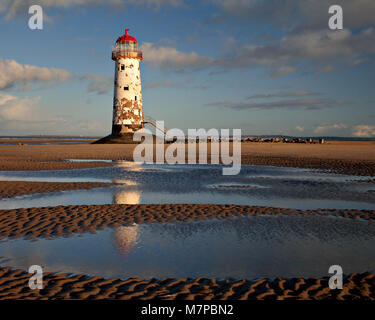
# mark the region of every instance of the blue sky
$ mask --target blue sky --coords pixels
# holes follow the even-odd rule
[[[60,0],[20,1],[0,0],[0,135],[56,134],[77,135],[107,135],[111,129],[114,64],[110,57],[111,47],[127,26],[140,43],[144,56],[141,67],[144,113],[164,122],[167,128],[241,128],[243,133],[260,135],[275,134],[310,136],[375,136],[375,2],[371,0],[345,0],[333,2],[344,7],[344,29],[332,31],[328,27],[328,9],[332,2],[324,0],[271,0],[209,0],[195,1],[173,0]],[[28,25],[28,7],[33,4],[40,4],[44,11],[44,30],[29,30]]]

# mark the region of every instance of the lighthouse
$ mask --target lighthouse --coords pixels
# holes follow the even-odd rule
[[[133,36],[129,35],[129,31],[127,28],[124,34],[117,39],[115,48],[112,52],[112,58],[115,62],[114,93],[113,106],[112,136],[116,137],[131,134],[143,127],[143,118],[142,95],[140,68],[140,62],[143,58],[142,52],[139,50],[137,41]]]
[[[144,120],[142,94],[140,70],[140,62],[143,58],[143,54],[139,49],[137,40],[129,34],[129,29],[125,29],[125,34],[119,37],[116,42],[115,46],[112,51],[112,58],[115,62],[114,91],[113,103],[112,132],[111,134],[92,143],[138,143],[133,141],[133,134],[138,130],[144,127]]]

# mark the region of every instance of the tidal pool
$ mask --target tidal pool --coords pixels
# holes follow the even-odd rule
[[[330,208],[343,209],[375,209],[375,193],[369,191],[375,188],[375,183],[362,182],[369,177],[362,177],[325,173],[316,170],[282,167],[243,165],[240,174],[235,176],[222,176],[222,165],[178,165],[158,164],[140,165],[133,162],[121,161],[114,161],[114,166],[84,169],[39,171],[0,171],[0,180],[67,182],[108,182],[113,184],[109,187],[88,190],[68,191],[28,195],[6,199],[0,199],[0,209],[8,209],[63,205],[97,204],[180,203],[226,204],[253,205],[283,207],[302,209]],[[98,160],[82,159],[80,161],[96,161]],[[102,160],[107,162],[111,160]]]
[[[111,277],[127,278],[132,276],[145,278],[184,277],[247,278],[247,279],[285,277],[322,277],[328,275],[329,265],[340,265],[345,273],[375,271],[375,222],[317,215],[305,216],[265,216],[239,217],[230,219],[189,222],[138,224],[105,229],[94,234],[87,233],[66,238],[40,239],[33,240],[19,239],[3,239],[0,243],[0,265],[26,269],[35,264],[42,266],[44,271],[78,273]]]

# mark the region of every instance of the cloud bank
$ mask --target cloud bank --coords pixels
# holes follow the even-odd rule
[[[94,92],[98,94],[104,94],[109,93],[112,89],[113,91],[113,81],[114,81],[113,77],[107,77],[102,75],[92,74],[88,74],[88,73],[81,76],[80,75],[79,79],[88,81],[88,92]]]
[[[203,67],[210,66],[214,62],[213,58],[198,55],[196,52],[186,53],[179,51],[175,48],[170,47],[158,46],[156,44],[148,42],[144,42],[141,47],[142,52],[143,50],[144,61],[150,65],[155,67],[170,68],[198,67]]]
[[[268,68],[270,75],[275,77],[284,76],[302,70],[311,69],[315,72],[329,72],[335,70],[337,64],[346,67],[354,67],[367,61],[368,56],[375,57],[375,28],[371,27],[354,34],[348,29],[332,32],[331,30],[311,31],[297,34],[287,35],[279,39],[258,45],[243,45],[239,44],[219,57],[214,58],[200,55],[195,52],[185,53],[172,47],[165,47],[149,42],[143,43],[141,48],[144,53],[144,61],[153,67],[166,68],[214,68],[225,69],[259,67]]]
[[[353,132],[353,136],[358,137],[375,137],[375,125],[357,125],[356,127],[355,125]]]
[[[222,107],[227,108],[234,110],[245,110],[258,109],[262,110],[277,109],[294,109],[315,110],[319,110],[329,108],[340,105],[343,105],[345,102],[339,100],[329,99],[322,99],[307,98],[303,99],[289,99],[273,101],[257,102],[217,102],[206,104],[206,106]]]
[[[14,60],[5,60],[0,58],[0,90],[9,89],[13,89],[17,88],[21,90],[27,90],[31,85],[36,84],[40,84],[43,86],[51,86],[57,83],[63,82],[73,77],[73,75],[67,71],[62,69],[48,68],[44,67],[40,67],[24,64],[24,65],[19,63]]]
[[[159,8],[164,6],[179,7],[185,7],[183,0],[0,0],[0,14],[5,14],[5,20],[8,20],[20,15],[23,16],[28,13],[28,8],[32,5],[39,5],[44,9],[67,9],[75,7],[88,7],[86,8],[101,6],[123,8],[126,4],[135,5],[143,5],[149,7]]]

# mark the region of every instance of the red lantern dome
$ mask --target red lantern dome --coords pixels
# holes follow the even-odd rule
[[[125,34],[121,36],[117,39],[116,43],[126,41],[138,42],[137,41],[134,37],[129,35],[129,30],[127,27],[125,30]]]
[[[137,40],[132,36],[129,35],[129,29],[125,28],[125,34],[119,37],[116,42],[116,46],[112,52],[112,60],[116,60],[120,58],[135,58],[140,60],[144,59],[142,53],[139,49]]]

